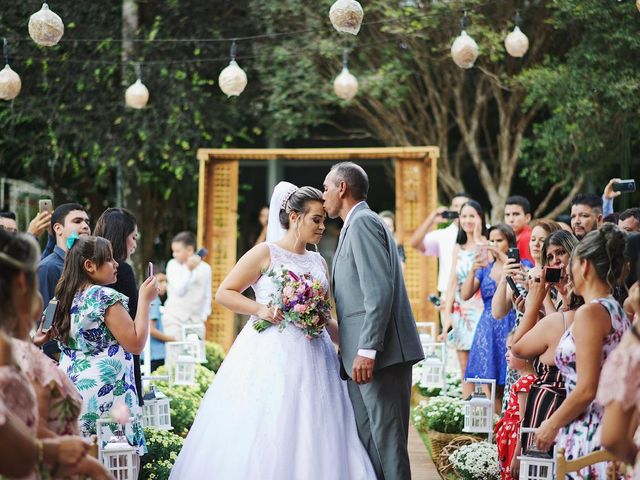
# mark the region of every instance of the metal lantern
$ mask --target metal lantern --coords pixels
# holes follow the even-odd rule
[[[555,473],[555,454],[551,457],[547,451],[543,452],[536,449],[526,450],[523,455],[518,457],[520,461],[520,469],[519,480],[553,480]],[[530,428],[522,427],[520,433],[535,433],[536,428]]]
[[[170,399],[160,391],[156,391],[154,386],[152,385],[149,391],[144,395],[143,416],[143,422],[145,427],[158,429],[161,430],[172,430],[171,420]]]
[[[114,436],[105,447],[102,452],[102,462],[105,467],[116,480],[137,480],[137,473],[135,457],[135,450],[126,440],[126,436],[123,441],[122,436]]]
[[[422,372],[420,384],[422,387],[431,388],[440,388],[446,391],[446,358],[445,343],[432,343],[423,346],[426,359],[422,363]],[[441,352],[438,355],[437,349]]]
[[[456,65],[464,69],[469,69],[473,67],[475,62],[479,55],[479,49],[478,45],[473,38],[470,37],[464,29],[461,33],[454,41],[451,48],[451,56]]]
[[[470,400],[465,403],[464,432],[471,433],[488,433],[488,442],[491,443],[493,430],[493,425],[495,398],[495,379],[465,379],[466,382],[475,383],[475,390]],[[481,388],[483,384],[490,385],[491,397],[490,399],[483,393]]]
[[[330,20],[333,26],[337,31],[357,35],[361,27],[364,14],[361,4],[355,0],[337,0],[331,7],[329,13]]]
[[[529,40],[527,36],[520,30],[519,26],[516,26],[513,31],[509,33],[505,39],[505,47],[508,53],[513,57],[519,58],[524,56],[528,50],[529,46]]]
[[[170,385],[194,385],[195,383],[196,367],[197,361],[194,356],[181,354],[177,358],[175,362],[170,367]]]
[[[28,25],[29,36],[39,45],[48,47],[56,45],[60,40],[64,33],[64,25],[62,19],[55,13],[49,9],[47,3],[43,3],[41,10],[31,15]]]

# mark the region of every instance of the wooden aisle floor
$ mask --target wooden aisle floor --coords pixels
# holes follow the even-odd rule
[[[419,434],[412,424],[410,426],[408,446],[412,475],[412,480],[438,480],[440,477]]]

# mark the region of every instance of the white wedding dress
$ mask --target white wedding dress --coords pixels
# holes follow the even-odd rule
[[[278,327],[271,327],[261,333],[256,332],[250,320],[237,338],[202,402],[198,414],[172,470],[171,479],[189,480],[201,478],[227,480],[356,480],[375,479],[375,474],[367,453],[358,437],[354,415],[345,384],[340,378],[338,358],[326,329],[318,339],[308,340],[300,329],[290,325],[281,332]],[[271,268],[278,270],[283,266],[298,274],[310,273],[328,288],[328,281],[324,262],[318,253],[295,254],[268,242],[271,255]],[[276,287],[271,277],[262,276],[253,287],[258,303],[267,304]]]

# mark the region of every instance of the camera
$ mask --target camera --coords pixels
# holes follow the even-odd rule
[[[614,183],[612,186],[613,191],[618,192],[636,192],[636,187],[635,180],[631,179],[622,180]]]
[[[448,210],[441,213],[442,218],[451,220],[456,219],[459,217],[459,213],[456,211],[450,210]]]
[[[517,248],[509,248],[507,255],[508,259],[513,259],[516,261],[513,263],[520,263],[521,261],[520,253],[519,248],[515,247]]]
[[[544,268],[544,281],[548,283],[557,283],[561,281],[562,275],[562,267],[548,267],[548,266]]]

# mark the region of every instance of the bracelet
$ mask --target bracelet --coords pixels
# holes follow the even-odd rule
[[[37,456],[37,460],[38,464],[42,464],[44,460],[44,445],[42,440],[40,439],[36,439]]]

